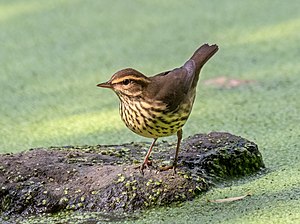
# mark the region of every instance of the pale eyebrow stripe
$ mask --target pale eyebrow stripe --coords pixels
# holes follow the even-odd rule
[[[113,80],[112,84],[120,83],[121,82],[127,79],[132,80],[140,81],[141,80],[147,82],[148,82],[150,81],[142,77],[137,77],[129,75],[124,77],[123,77]]]

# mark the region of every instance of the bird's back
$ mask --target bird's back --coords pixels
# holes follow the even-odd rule
[[[200,71],[203,66],[218,50],[218,45],[213,45],[209,46],[207,43],[198,48],[189,60],[185,62],[183,66],[170,71],[164,72],[149,78],[152,80],[145,91],[149,98],[165,102],[171,110],[175,110],[178,106],[178,105],[184,101],[194,97],[198,80],[199,78]]]

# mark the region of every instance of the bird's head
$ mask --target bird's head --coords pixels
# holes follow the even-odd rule
[[[101,83],[96,86],[104,88],[109,88],[113,90],[119,96],[125,95],[131,97],[135,97],[139,96],[143,93],[143,89],[150,83],[150,79],[141,73],[133,69],[129,68],[118,71],[114,74],[109,81],[102,83]]]

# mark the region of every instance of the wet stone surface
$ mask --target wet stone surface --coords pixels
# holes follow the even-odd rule
[[[175,153],[175,143],[160,142],[153,150],[152,159],[153,165],[142,174],[135,168],[142,160],[150,144],[146,143],[133,143],[121,145],[71,146],[43,148],[33,149],[15,154],[6,154],[0,155],[0,217],[7,218],[48,213],[52,214],[63,211],[102,212],[110,213],[131,212],[155,206],[161,206],[193,199],[197,195],[206,191],[217,182],[253,174],[264,168],[262,157],[256,144],[243,138],[227,133],[213,132],[208,134],[197,134],[184,140],[179,155],[179,164],[176,175],[172,170],[158,172],[158,167],[170,164]]]

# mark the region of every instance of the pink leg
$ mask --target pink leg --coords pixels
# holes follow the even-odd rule
[[[149,160],[148,160],[150,155],[152,151],[152,149],[157,140],[157,138],[154,138],[154,139],[147,153],[141,166],[140,167],[141,172],[143,173],[143,170],[148,166],[149,162]]]
[[[173,169],[175,175],[176,173],[176,168],[178,160],[178,156],[180,147],[180,145],[182,138],[182,130],[180,129],[177,133],[177,145],[176,149],[175,156],[173,164],[174,165],[162,167],[161,166],[160,171],[164,171],[168,170]]]
[[[173,166],[174,173],[176,173],[176,168],[178,160],[178,156],[180,147],[180,145],[182,138],[182,129],[180,129],[177,133],[177,139],[178,137],[177,141],[177,145],[175,155]]]

